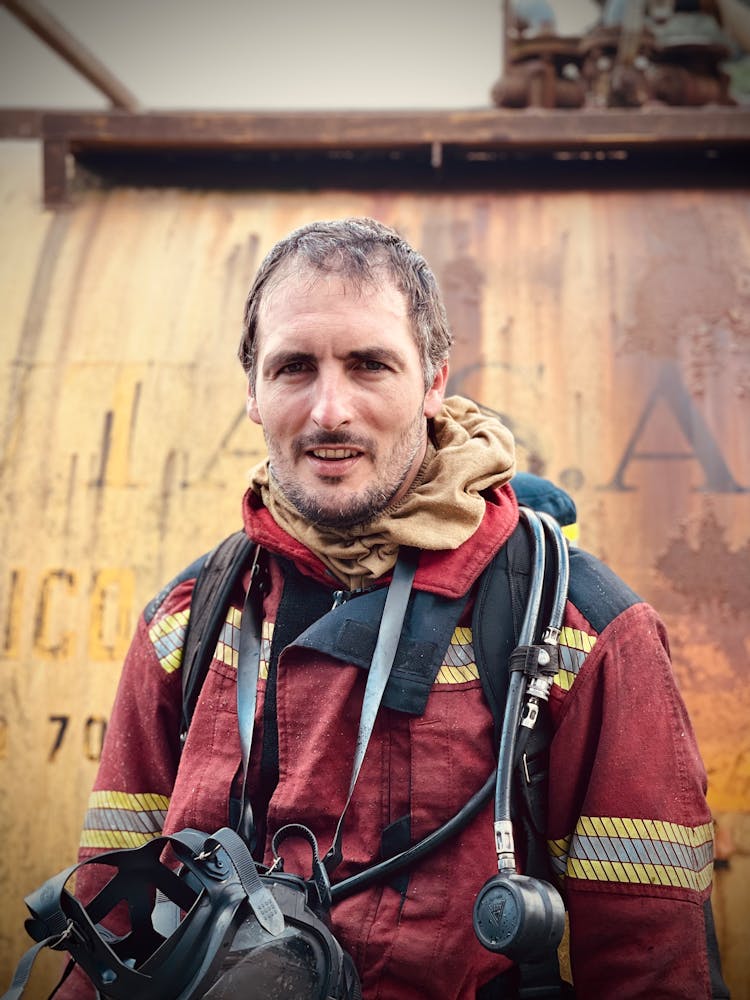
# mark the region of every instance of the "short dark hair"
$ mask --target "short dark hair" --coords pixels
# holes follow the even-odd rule
[[[244,311],[243,330],[238,356],[253,388],[256,376],[258,319],[263,295],[285,263],[296,258],[316,271],[339,275],[359,288],[378,284],[384,273],[389,275],[406,298],[408,313],[421,360],[426,390],[430,387],[438,370],[448,358],[453,340],[438,283],[426,260],[392,229],[371,218],[362,217],[310,223],[291,232],[273,247],[261,264],[247,298]]]

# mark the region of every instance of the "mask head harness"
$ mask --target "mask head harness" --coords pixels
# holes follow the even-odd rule
[[[171,836],[157,838],[136,849],[114,850],[82,864],[104,865],[115,872],[95,898],[85,907],[64,886],[81,864],[65,870],[25,900],[32,915],[25,927],[39,945],[68,951],[93,982],[102,1000],[190,1000],[201,996],[215,1000],[268,1000],[292,997],[302,1000],[360,1000],[361,993],[355,967],[328,928],[326,917],[331,888],[311,831],[297,825],[279,830],[274,839],[276,861],[272,869],[259,869],[241,838],[227,827],[210,836],[188,829]],[[313,871],[310,880],[285,873],[276,846],[289,836],[306,838],[312,847]],[[103,925],[109,912],[123,903],[128,907],[130,932],[116,937]],[[31,968],[18,970],[6,998],[20,996]],[[163,856],[167,846],[180,867],[165,863]]]

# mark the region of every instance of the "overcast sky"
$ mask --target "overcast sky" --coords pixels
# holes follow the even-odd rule
[[[312,0],[74,0],[41,0],[44,6],[122,81],[146,109],[171,108],[256,110],[285,108],[464,108],[489,106],[489,91],[501,73],[501,0]],[[40,41],[4,7],[0,5],[0,106],[102,108],[109,102]],[[559,31],[573,34],[595,22],[599,8],[589,0],[556,0]]]

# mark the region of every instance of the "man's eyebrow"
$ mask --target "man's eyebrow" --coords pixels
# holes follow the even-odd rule
[[[314,354],[297,350],[287,350],[281,349],[270,354],[264,359],[263,366],[263,372],[269,372],[280,369],[289,364],[294,363],[310,363],[314,361]]]
[[[404,358],[399,352],[386,348],[378,346],[374,346],[350,351],[348,357],[355,360],[366,360],[379,362],[397,368],[403,368],[404,364]]]
[[[399,352],[380,346],[374,345],[348,352],[345,357],[349,360],[360,361],[375,361],[401,370],[405,363],[403,356]],[[268,355],[264,360],[262,368],[264,374],[279,370],[289,364],[314,364],[317,356],[311,352],[288,349],[280,349]]]

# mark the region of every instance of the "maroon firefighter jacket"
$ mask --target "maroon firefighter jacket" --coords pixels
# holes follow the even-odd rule
[[[688,717],[672,675],[664,629],[656,614],[616,580],[595,575],[601,599],[576,607],[576,593],[591,594],[575,577],[588,572],[574,566],[561,643],[561,666],[549,698],[553,722],[547,836],[551,858],[569,912],[572,971],[578,1000],[711,997],[703,905],[711,889],[712,825],[705,799],[705,775]],[[156,834],[192,827],[209,832],[227,824],[240,783],[241,759],[236,707],[237,652],[242,593],[229,609],[181,756],[179,746],[181,652],[196,570],[195,563],[145,609],[126,660],[81,841],[81,858],[115,847],[136,846]],[[517,503],[509,486],[494,493],[477,533],[456,551],[422,552],[414,588],[441,598],[470,598],[440,657],[439,669],[418,710],[385,704],[380,710],[344,827],[343,862],[333,877],[337,882],[380,859],[383,831],[404,831],[415,842],[453,815],[486,780],[496,759],[491,716],[474,661],[469,611],[473,584],[518,522]],[[329,586],[332,596],[338,585],[312,553],[283,532],[249,492],[244,505],[246,531],[270,552],[270,591],[265,598],[259,691],[248,785],[267,864],[273,832],[289,821],[307,824],[326,852],[347,797],[366,675],[362,667],[293,641],[273,642],[291,608],[284,595],[294,574]],[[491,803],[458,836],[393,884],[376,885],[340,902],[332,911],[333,930],[359,966],[365,1000],[474,1000],[477,990],[510,964],[480,947],[472,929],[472,908],[477,892],[496,870]],[[308,848],[285,841],[285,869],[309,873]],[[93,889],[85,868],[77,888],[84,895]]]

